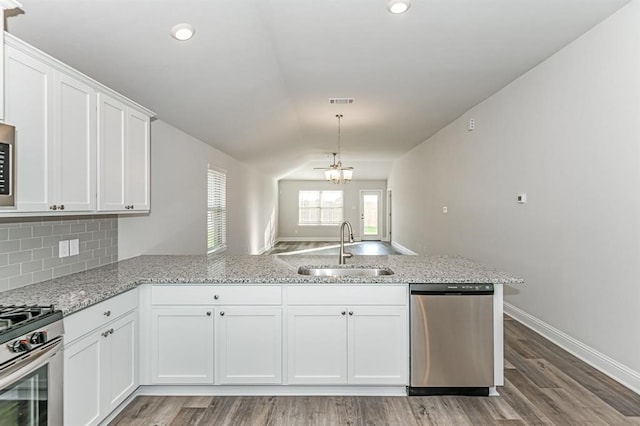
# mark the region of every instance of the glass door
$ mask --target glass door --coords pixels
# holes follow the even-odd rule
[[[46,364],[0,391],[0,418],[3,424],[19,426],[47,426],[48,422],[48,364]]]
[[[381,240],[382,235],[381,224],[382,211],[381,206],[382,191],[378,190],[362,190],[360,193],[360,214],[361,218],[360,231],[361,240]]]

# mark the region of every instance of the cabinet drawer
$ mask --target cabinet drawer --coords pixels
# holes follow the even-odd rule
[[[235,285],[231,286],[207,285],[181,285],[177,286],[152,286],[152,305],[277,305],[281,304],[281,286],[265,285]]]
[[[71,315],[64,317],[65,339],[67,345],[77,338],[82,336],[104,325],[126,313],[137,308],[138,304],[138,289],[134,289],[94,305]]]
[[[369,285],[310,285],[288,286],[288,303],[291,305],[345,305],[349,306],[354,305],[407,305],[408,296],[407,295],[408,290],[406,285]]]

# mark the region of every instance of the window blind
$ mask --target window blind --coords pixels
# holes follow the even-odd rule
[[[208,168],[208,189],[207,204],[208,210],[207,225],[208,229],[207,233],[208,249],[209,253],[226,248],[226,173]]]

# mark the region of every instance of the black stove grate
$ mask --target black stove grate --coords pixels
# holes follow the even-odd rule
[[[62,318],[62,312],[55,309],[53,305],[48,306],[26,305],[18,305],[4,306],[0,305],[0,343],[3,343],[35,329],[52,323]]]

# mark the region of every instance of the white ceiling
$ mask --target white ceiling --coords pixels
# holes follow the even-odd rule
[[[22,0],[24,13],[7,19],[8,31],[156,112],[162,120],[267,173],[289,179],[321,179],[323,173],[312,168],[327,166],[337,145],[337,113],[342,113],[342,157],[344,165],[355,166],[355,179],[386,179],[392,161],[481,101],[546,58],[624,5],[629,0],[415,0],[406,15],[388,14],[384,0]],[[185,21],[196,27],[195,37],[187,42],[177,42],[168,35],[172,26]],[[329,97],[355,97],[353,105],[331,106]]]

